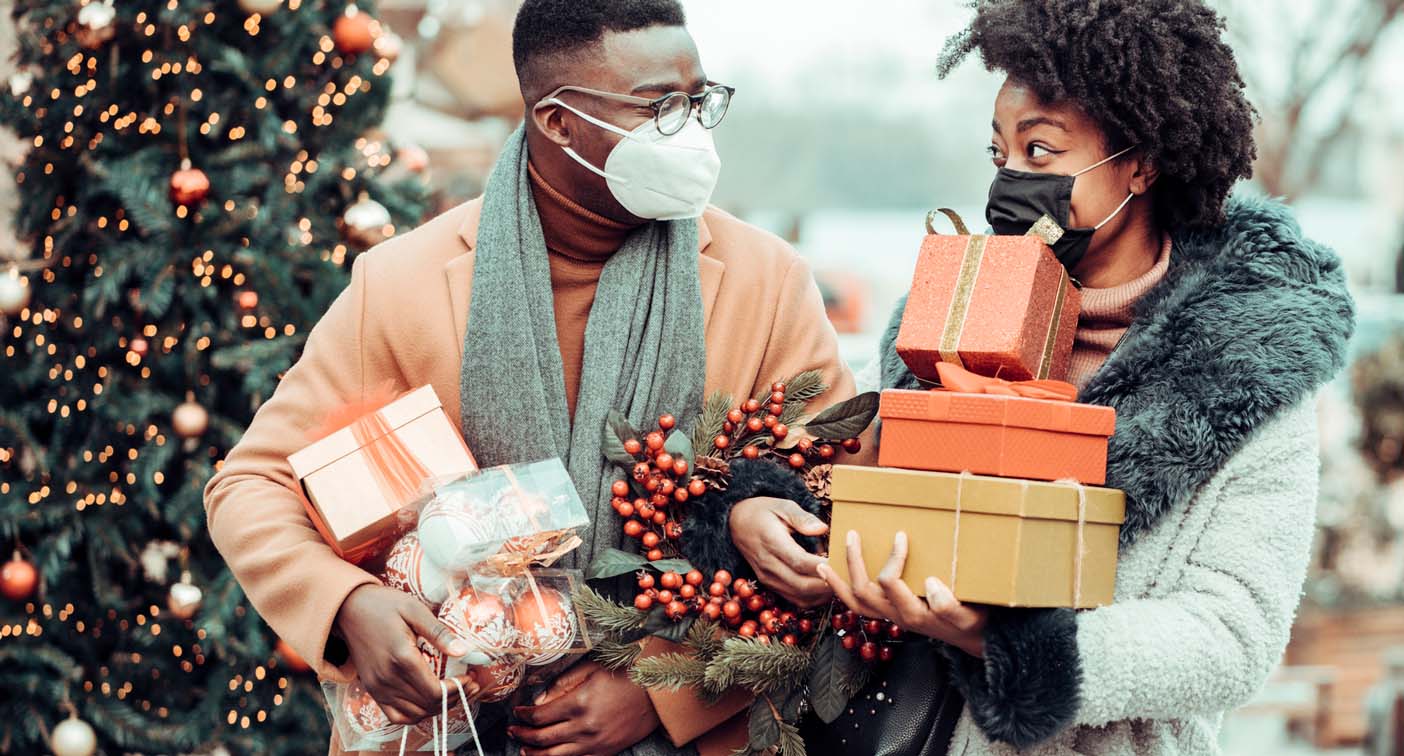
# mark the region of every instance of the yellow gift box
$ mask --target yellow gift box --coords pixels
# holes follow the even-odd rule
[[[1113,489],[982,476],[839,465],[833,468],[830,564],[838,574],[848,580],[846,536],[850,530],[859,532],[864,559],[871,576],[888,560],[897,531],[908,535],[909,553],[902,578],[919,597],[925,595],[924,580],[931,575],[948,583],[960,601],[1015,607],[1064,607],[1087,608],[1109,604],[1113,601],[1120,527],[1125,515],[1125,493]]]

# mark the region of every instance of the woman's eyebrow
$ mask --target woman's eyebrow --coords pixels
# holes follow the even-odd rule
[[[1045,116],[1036,116],[1018,122],[1017,129],[1018,133],[1022,133],[1038,125],[1048,125],[1068,132],[1068,128],[1064,122]]]

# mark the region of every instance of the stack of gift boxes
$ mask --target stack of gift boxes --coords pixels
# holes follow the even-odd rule
[[[306,510],[320,534],[338,555],[376,575],[383,584],[411,595],[426,605],[470,650],[463,657],[447,658],[424,638],[417,644],[429,671],[444,681],[442,715],[412,727],[397,727],[358,680],[325,680],[323,686],[342,747],[349,751],[445,751],[459,747],[473,736],[471,705],[451,681],[465,675],[478,685],[478,701],[504,701],[524,685],[551,678],[591,646],[580,611],[571,600],[580,577],[576,571],[551,569],[550,564],[579,545],[579,532],[588,525],[588,515],[560,459],[481,470],[432,389],[426,385],[370,411],[338,413],[360,416],[289,457],[289,463],[301,484]]]
[[[1080,291],[1044,241],[1036,236],[928,235],[924,241],[896,345],[901,358],[929,390],[889,390],[882,393],[879,467],[835,466],[832,479],[832,567],[847,578],[846,531],[858,531],[866,564],[873,570],[886,561],[897,531],[907,532],[910,548],[903,578],[919,596],[929,575],[945,581],[962,602],[1027,607],[1094,607],[1112,602],[1120,524],[1124,516],[1124,493],[1105,487],[1108,440],[1116,425],[1114,409],[1076,403],[1076,390],[1066,379],[1080,305]]]

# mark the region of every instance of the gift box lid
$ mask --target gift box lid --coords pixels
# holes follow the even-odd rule
[[[833,467],[831,495],[834,502],[851,502],[934,509],[955,510],[958,494],[960,512],[1003,515],[1034,519],[1079,520],[1079,487],[1085,497],[1083,522],[1120,525],[1125,519],[1125,494],[1120,490],[1071,484],[924,471],[837,465]]]
[[[302,479],[344,457],[353,454],[365,446],[428,414],[442,409],[442,403],[431,385],[425,385],[406,394],[387,404],[375,413],[383,417],[384,423],[365,424],[358,420],[326,436],[289,456],[288,460],[296,476]],[[359,425],[363,428],[361,434],[352,429]],[[446,422],[448,429],[453,430],[452,425]]]
[[[1110,437],[1114,432],[1116,414],[1114,408],[1070,402],[1002,395],[892,389],[882,391],[879,416],[885,420],[901,419],[1015,427],[1057,432]]]

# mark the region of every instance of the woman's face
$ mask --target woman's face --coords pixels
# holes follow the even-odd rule
[[[1089,117],[1071,105],[1049,105],[1042,103],[1034,92],[1011,80],[1006,80],[995,101],[990,154],[996,167],[1028,172],[1070,175],[1093,166],[1110,155],[1102,131]],[[1149,188],[1149,182],[1137,159],[1122,159],[1111,161],[1077,176],[1072,193],[1070,226],[1076,228],[1093,227],[1110,217],[1131,193],[1142,194]],[[1122,211],[1093,237],[1092,248],[1118,235],[1131,214]]]

